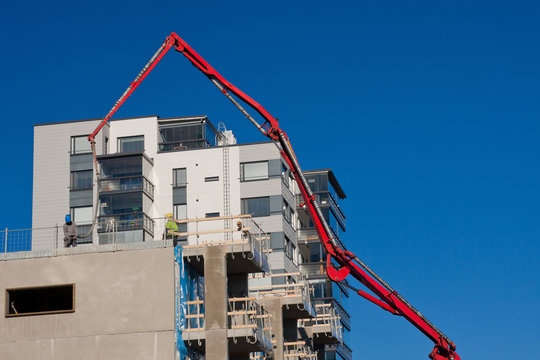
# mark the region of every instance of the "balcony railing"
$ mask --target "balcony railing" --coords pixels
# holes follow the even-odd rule
[[[143,213],[137,213],[135,214],[122,215],[110,216],[100,216],[98,219],[98,224],[97,228],[99,233],[116,232],[121,232],[139,230],[146,230],[152,234],[154,233],[154,221],[145,214]]]
[[[143,176],[131,176],[133,177],[112,178],[100,180],[100,193],[110,192],[115,191],[123,191],[142,190],[146,192],[149,196],[154,197],[154,185],[147,179]]]
[[[336,342],[343,343],[343,338],[342,327],[340,319],[332,304],[315,303],[316,317],[308,319],[303,319],[299,320],[299,327],[312,327],[314,335],[322,333],[326,333],[329,337],[334,338]]]
[[[204,139],[197,139],[195,140],[185,140],[173,142],[163,142],[158,144],[160,152],[167,152],[183,150],[188,149],[199,148],[203,148],[210,147],[211,145],[208,140]]]
[[[264,348],[272,349],[271,316],[262,306],[257,303],[253,297],[241,297],[239,298],[229,298],[228,303],[228,328],[232,330],[241,329],[247,329],[252,331],[254,339],[254,342],[260,342]],[[233,334],[233,342],[235,336]]]
[[[325,275],[326,273],[326,263],[324,262],[312,262],[310,263],[304,263],[299,265],[300,272],[305,275],[309,278],[315,275]]]
[[[262,274],[250,274],[249,278],[254,285],[249,288],[250,295],[259,298],[278,296],[281,297],[300,297],[310,304],[310,291],[309,284],[301,273],[280,273],[278,274],[272,274],[268,275]],[[271,278],[286,278],[283,284],[271,284]],[[263,283],[264,279],[270,281],[270,283]]]
[[[332,304],[337,314],[340,318],[342,323],[349,329],[350,329],[351,325],[350,321],[350,316],[349,314],[338,301],[334,298],[320,298],[315,300],[316,302],[321,303]]]
[[[294,342],[284,342],[284,353],[283,358],[289,360],[317,360],[317,352],[314,352],[310,347],[306,346],[305,341],[298,341]]]

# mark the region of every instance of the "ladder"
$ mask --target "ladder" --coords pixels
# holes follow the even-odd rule
[[[218,131],[222,134],[223,140],[223,206],[223,216],[229,217],[224,220],[224,229],[231,229],[231,224],[230,195],[230,170],[229,151],[228,140],[226,132],[227,130],[223,122],[218,122]],[[232,232],[225,232],[225,241],[231,240]]]

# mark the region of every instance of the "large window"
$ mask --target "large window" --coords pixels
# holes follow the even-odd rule
[[[242,214],[250,214],[255,217],[258,216],[270,216],[270,204],[269,197],[260,197],[256,198],[246,198],[241,200]]]
[[[173,187],[177,187],[186,186],[187,182],[187,177],[186,168],[180,168],[176,169],[173,169]]]
[[[12,289],[6,289],[6,317],[11,317],[31,315],[56,314],[56,313],[75,312],[75,284],[62,285]]]
[[[91,147],[90,143],[87,138],[87,134],[82,136],[75,136],[71,137],[71,154],[79,154],[90,153],[91,151]]]
[[[71,184],[70,189],[73,190],[87,190],[92,188],[93,177],[92,170],[88,170],[84,171],[81,171],[71,172]]]
[[[124,137],[118,138],[118,151],[122,153],[125,152],[140,152],[144,151],[144,136],[142,135],[138,135],[140,136],[136,136]]]
[[[262,162],[257,162],[241,163],[240,165],[241,181],[245,181],[260,180],[268,179],[269,174],[268,167],[268,161],[260,161]]]

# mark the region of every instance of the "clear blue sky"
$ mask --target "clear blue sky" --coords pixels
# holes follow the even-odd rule
[[[5,206],[0,207],[0,227],[21,228],[31,225],[32,143],[34,123],[102,117],[170,32],[174,30],[224,75],[267,108],[287,131],[304,168],[333,168],[348,196],[343,205],[347,216],[347,244],[454,340],[463,359],[496,359],[533,358],[537,353],[539,328],[540,146],[539,108],[540,82],[540,4],[536,1],[343,1],[249,2],[69,1],[3,2],[0,20],[2,48],[0,94],[3,122],[1,149],[3,155],[2,198]],[[243,142],[263,139],[226,99],[179,54],[171,52],[120,110],[116,117],[156,114],[163,116],[206,114],[216,123],[223,120]],[[362,299],[352,297],[354,359],[425,359],[432,343],[404,320],[387,314]]]

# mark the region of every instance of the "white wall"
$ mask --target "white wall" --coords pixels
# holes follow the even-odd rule
[[[70,122],[45,125],[38,125],[34,127],[34,148],[32,228],[50,227],[63,224],[65,215],[69,213],[70,160],[71,140],[72,136],[88,135],[96,128],[101,120],[87,120],[89,121]],[[103,140],[108,131],[107,124],[96,139],[96,152],[101,155],[103,145]],[[50,247],[52,244],[44,244],[36,241],[33,245],[33,250],[40,250],[40,247]]]

